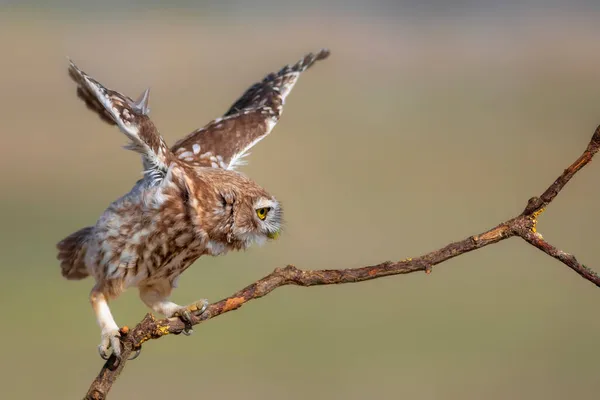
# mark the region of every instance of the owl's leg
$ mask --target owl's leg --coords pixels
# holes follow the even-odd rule
[[[94,310],[98,324],[101,329],[101,342],[98,348],[98,350],[102,358],[107,359],[110,355],[109,348],[111,347],[114,354],[118,357],[120,357],[121,351],[120,336],[119,329],[110,311],[106,294],[101,289],[97,284],[92,290],[90,294],[90,301]]]
[[[208,300],[202,299],[186,306],[181,306],[168,300],[168,297],[171,293],[172,288],[170,283],[166,282],[147,286],[139,287],[140,298],[146,305],[154,311],[169,317],[180,317],[186,325],[186,329],[182,332],[187,335],[192,334],[192,313],[198,312],[202,313],[208,305]]]

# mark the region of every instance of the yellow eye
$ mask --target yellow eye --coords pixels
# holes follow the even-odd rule
[[[260,208],[256,210],[257,215],[260,220],[264,220],[266,218],[267,214],[270,209],[270,207],[266,207],[264,208]]]

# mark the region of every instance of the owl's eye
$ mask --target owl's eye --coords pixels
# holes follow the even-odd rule
[[[266,217],[271,208],[269,207],[263,207],[265,208],[260,208],[256,210],[257,215],[260,220],[264,220]]]

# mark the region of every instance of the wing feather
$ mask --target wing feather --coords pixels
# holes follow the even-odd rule
[[[88,108],[93,111],[104,121],[112,125],[117,125],[120,129],[132,142],[125,147],[142,154],[146,172],[152,176],[154,181],[164,176],[172,158],[171,152],[156,128],[148,116],[148,102],[149,90],[145,91],[136,101],[116,91],[107,88],[78,68],[71,60],[68,74],[77,85],[77,96],[83,100]]]
[[[263,80],[252,85],[228,110],[223,117],[212,121],[204,127],[193,132],[172,146],[171,151],[181,160],[194,166],[233,169],[241,164],[242,159],[252,147],[270,133],[281,117],[285,100],[292,89],[301,73],[312,66],[317,61],[327,58],[329,54],[328,49],[322,49],[315,54],[309,53],[295,64],[285,66],[276,73],[270,73]]]

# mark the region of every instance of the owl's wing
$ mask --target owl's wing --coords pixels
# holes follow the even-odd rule
[[[148,116],[149,109],[148,104],[149,90],[145,91],[136,101],[118,92],[105,87],[77,67],[71,60],[69,70],[69,75],[77,84],[77,96],[84,101],[87,107],[98,114],[101,119],[112,125],[116,125],[131,141],[125,148],[141,153],[143,159],[145,171],[153,180],[158,180],[165,175],[172,157],[171,152],[156,128]]]
[[[241,160],[253,146],[269,134],[280,118],[285,99],[294,86],[300,74],[319,60],[325,59],[329,54],[328,49],[322,49],[315,54],[309,53],[295,64],[285,66],[278,72],[267,75],[263,80],[252,85],[230,108],[223,117],[212,121],[204,127],[193,132],[172,146],[171,151],[181,160],[195,166],[232,169],[241,164]]]

